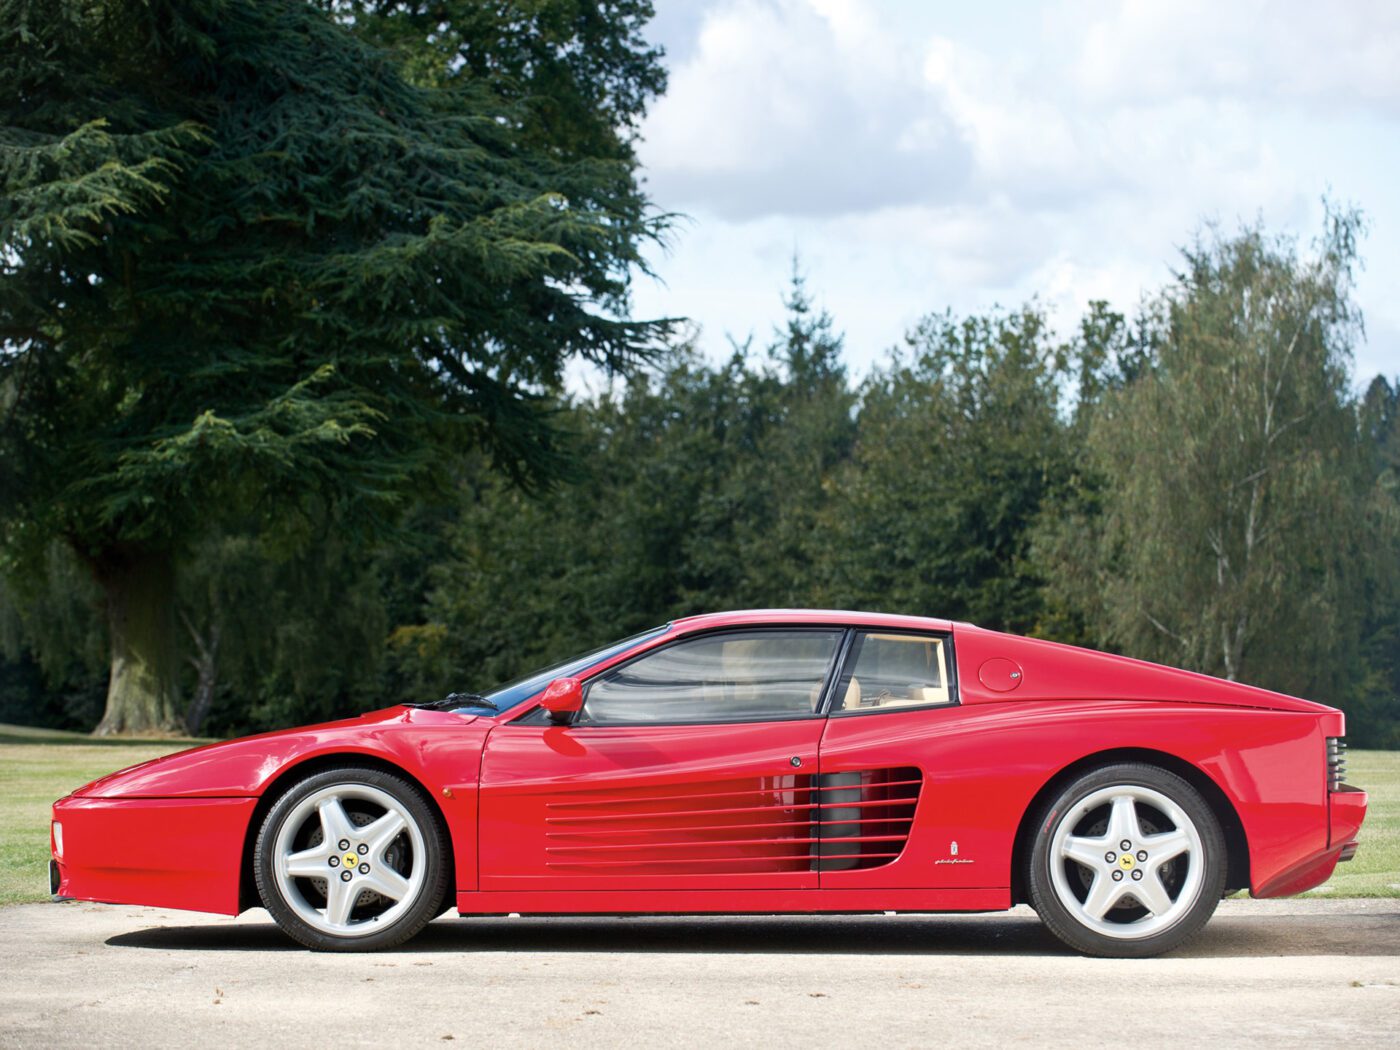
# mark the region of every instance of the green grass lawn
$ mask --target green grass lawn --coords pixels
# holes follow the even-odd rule
[[[0,725],[0,905],[47,899],[50,804],[76,787],[114,770],[203,742],[191,740],[96,740],[77,734]],[[1369,814],[1360,836],[1361,846],[1355,859],[1340,866],[1332,879],[1309,895],[1341,897],[1400,897],[1400,752],[1354,751],[1349,754],[1348,780],[1369,792]]]

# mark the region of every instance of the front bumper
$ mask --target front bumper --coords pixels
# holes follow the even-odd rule
[[[51,838],[50,891],[55,897],[123,904],[139,904],[237,915],[245,838],[256,798],[100,798],[71,795],[53,804],[53,820],[63,828]]]

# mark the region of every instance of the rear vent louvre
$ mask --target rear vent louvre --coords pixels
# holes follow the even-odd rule
[[[915,768],[887,768],[816,776],[799,774],[671,786],[661,791],[581,792],[570,800],[548,803],[545,836],[546,867],[562,874],[612,876],[864,870],[889,864],[902,853],[910,831],[922,783],[921,773]]]
[[[1339,737],[1327,737],[1328,791],[1333,792],[1340,791],[1345,781],[1347,744],[1344,739]]]
[[[816,840],[816,869],[820,871],[859,870],[884,866],[899,857],[907,841],[922,785],[921,772],[914,767],[825,774],[814,778],[817,807],[813,814],[813,836]]]

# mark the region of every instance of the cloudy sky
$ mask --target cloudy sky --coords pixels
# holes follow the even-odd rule
[[[1367,341],[1357,349],[1357,380],[1400,369],[1400,2],[1356,0],[1335,4],[1249,0],[1052,0],[1044,3],[944,0],[660,0],[651,36],[666,48],[671,87],[646,119],[641,155],[656,205],[685,214],[668,250],[651,253],[660,281],[641,278],[634,291],[636,316],[685,315],[700,324],[702,347],[719,356],[728,336],[767,339],[781,316],[780,297],[796,250],[812,291],[846,333],[849,360],[862,375],[924,313],[949,307],[963,313],[1038,296],[1066,331],[1089,300],[1104,298],[1126,311],[1168,279],[1179,248],[1207,218],[1232,226],[1260,216],[1270,228],[1310,238],[1320,229],[1322,194],[1361,206],[1371,222],[1357,294],[1366,316]]]

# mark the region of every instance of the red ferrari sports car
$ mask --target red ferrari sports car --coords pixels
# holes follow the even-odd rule
[[[491,690],[192,749],[126,769],[82,787],[53,806],[51,888],[57,897],[234,913],[262,904],[291,938],[316,949],[365,950],[399,944],[453,905],[460,914],[944,911],[992,911],[1029,901],[1053,934],[1075,950],[1101,956],[1146,956],[1174,948],[1204,925],[1223,894],[1247,888],[1257,897],[1287,896],[1318,885],[1355,852],[1367,795],[1344,783],[1343,714],[1333,708],[1245,685],[1087,650],[922,617],[803,610],[738,612],[685,618]]]

